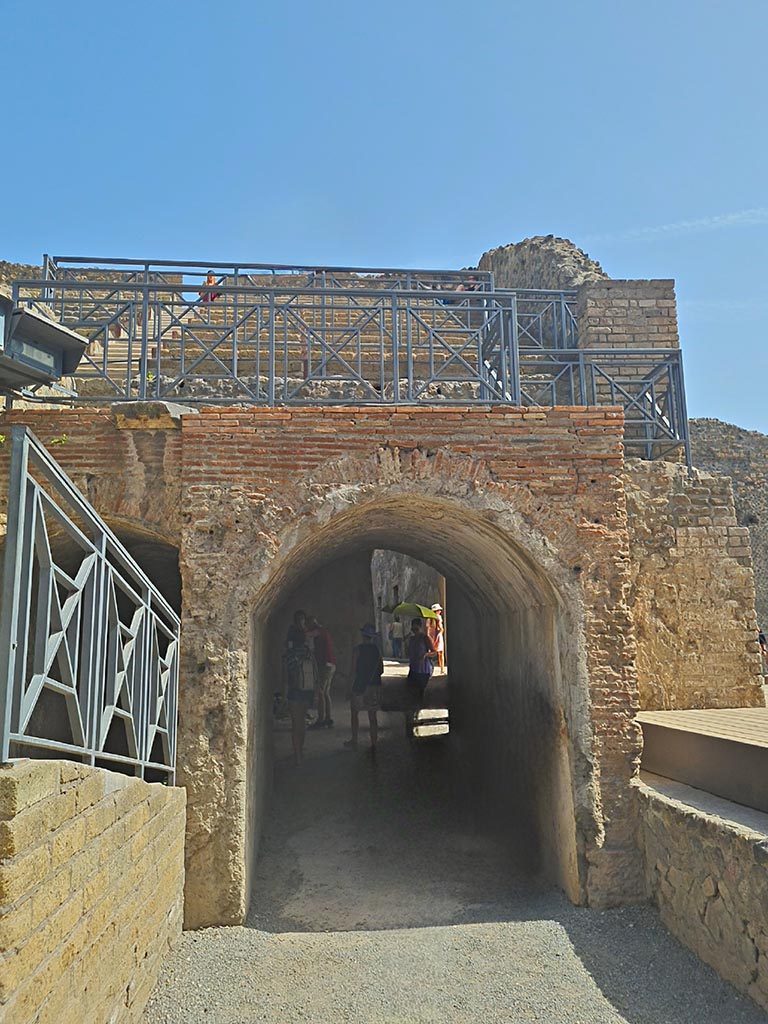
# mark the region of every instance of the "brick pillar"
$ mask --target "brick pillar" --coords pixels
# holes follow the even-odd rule
[[[654,348],[667,349],[679,347],[676,304],[673,279],[661,280],[610,280],[586,283],[577,289],[578,348]]]

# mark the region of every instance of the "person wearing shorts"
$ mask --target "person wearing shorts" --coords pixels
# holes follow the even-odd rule
[[[336,671],[336,660],[332,638],[327,628],[320,623],[316,618],[311,618],[309,625],[309,631],[314,639],[314,655],[317,668],[317,681],[315,689],[318,711],[318,717],[311,729],[331,728],[334,724],[331,714],[331,702],[330,693],[331,683]]]
[[[368,713],[371,749],[375,750],[377,744],[378,730],[377,712],[380,706],[381,692],[381,681],[384,669],[383,659],[376,643],[377,632],[374,625],[367,623],[361,629],[362,643],[356,646],[353,653],[351,707],[351,739],[343,744],[350,749],[358,749],[359,715],[363,710]]]

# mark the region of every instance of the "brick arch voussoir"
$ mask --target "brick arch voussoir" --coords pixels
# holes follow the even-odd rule
[[[294,550],[339,514],[380,501],[417,500],[449,503],[472,514],[495,520],[517,548],[549,578],[552,586],[562,595],[572,587],[571,561],[576,550],[583,561],[584,553],[576,522],[554,516],[527,484],[511,485],[497,480],[485,460],[445,448],[434,449],[381,446],[367,452],[355,452],[323,464],[266,497],[261,496],[250,512],[241,505],[239,514],[248,519],[249,529],[239,530],[237,543],[248,549],[250,572],[234,584],[233,595],[267,582]]]

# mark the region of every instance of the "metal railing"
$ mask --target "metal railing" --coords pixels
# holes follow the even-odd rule
[[[13,289],[16,302],[45,302],[57,318],[91,340],[71,387],[81,404],[142,400],[260,404],[502,403],[531,406],[609,404],[623,405],[627,417],[626,444],[634,452],[651,458],[683,449],[689,455],[681,356],[677,350],[579,350],[574,290],[493,290],[492,275],[473,272],[214,264],[202,270],[203,264],[47,257],[45,279],[16,281]],[[215,281],[205,282],[207,270],[215,271]]]
[[[46,254],[43,258],[43,277],[50,281],[72,281],[92,279],[95,271],[114,284],[161,284],[184,285],[193,290],[204,284],[209,271],[213,271],[217,284],[235,287],[272,286],[285,282],[297,287],[326,288],[380,287],[390,290],[436,290],[466,286],[476,291],[494,291],[494,279],[491,271],[339,266],[323,267],[291,264],[203,262],[67,256],[51,256]]]
[[[127,766],[143,779],[175,781],[179,617],[29,429],[17,426],[13,428],[0,633],[0,762],[15,756],[58,756],[104,767]]]
[[[690,469],[691,461],[681,350],[640,349],[636,350],[606,349],[587,349],[569,352],[543,350],[521,359],[519,405],[549,407],[557,405],[620,406],[624,412],[624,443],[628,453],[649,459],[669,457],[675,458],[682,451]]]
[[[123,282],[53,279],[16,281],[13,294],[16,302],[44,302],[59,320],[90,339],[89,349],[77,373],[77,380],[100,381],[103,386],[80,389],[81,400],[167,398],[181,387],[194,397],[192,385],[226,381],[230,387],[221,398],[255,402],[286,402],[320,397],[308,385],[327,380],[355,386],[355,398],[380,402],[386,390],[391,401],[414,401],[431,394],[430,387],[452,381],[474,381],[486,400],[506,400],[497,378],[511,372],[512,349],[535,347],[572,348],[577,340],[571,293],[489,292],[460,284],[442,289],[235,286],[218,284],[191,294],[185,284]]]

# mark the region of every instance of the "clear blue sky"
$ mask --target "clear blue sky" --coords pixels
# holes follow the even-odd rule
[[[218,0],[107,2],[5,0],[0,9],[4,127],[0,259],[39,262],[42,253],[211,260],[451,267],[473,264],[486,249],[537,234],[565,235],[590,252],[612,277],[675,277],[677,285],[691,416],[709,415],[768,433],[766,328],[768,231],[766,184],[766,51],[768,4],[763,0],[674,0],[557,2],[392,0],[387,3]]]

